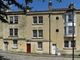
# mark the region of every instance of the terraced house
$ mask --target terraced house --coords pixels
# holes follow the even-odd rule
[[[10,12],[6,12],[8,15],[8,23],[3,23],[5,22],[0,21],[0,49],[6,51],[22,52],[29,53],[45,53],[50,54],[48,53],[55,54],[59,53],[62,54],[71,54],[72,52],[72,35],[73,31],[72,24],[72,20],[74,20],[74,40],[75,54],[79,54],[80,52],[80,9],[76,9],[75,7],[74,16],[73,18],[70,10],[69,12],[68,10],[75,6],[72,5],[74,4],[70,4],[69,7],[65,8],[56,9],[52,9],[51,5],[52,5],[50,2],[49,6],[49,10],[45,11],[28,11],[26,15],[25,15],[23,11]]]

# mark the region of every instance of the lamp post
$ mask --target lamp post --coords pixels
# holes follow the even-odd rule
[[[74,60],[74,48],[75,46],[74,41],[75,43],[74,38],[74,34],[75,30],[74,25],[74,10],[75,12],[74,4],[70,4],[68,12],[71,12],[72,18],[71,16],[72,20],[72,60]]]
[[[74,30],[75,32],[74,23],[74,9],[72,9],[72,25],[73,29],[72,33],[73,31],[72,36],[72,60],[74,60]]]

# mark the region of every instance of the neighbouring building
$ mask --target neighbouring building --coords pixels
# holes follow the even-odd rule
[[[6,12],[8,15],[8,23],[3,23],[5,22],[0,21],[0,49],[6,51],[22,52],[31,53],[43,53],[50,54],[48,53],[55,54],[59,53],[64,54],[72,54],[72,35],[73,31],[72,24],[72,20],[74,20],[74,40],[75,54],[80,54],[80,9],[75,9],[74,14],[74,18],[72,15],[71,11],[68,12],[68,10],[72,7],[71,3],[68,8],[54,9],[52,11],[51,5],[52,5],[50,2],[50,6],[49,9],[51,10],[43,11],[33,11],[27,12],[26,16],[23,11],[10,12]]]

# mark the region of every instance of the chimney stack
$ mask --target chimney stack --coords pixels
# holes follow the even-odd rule
[[[69,5],[69,9],[73,9],[74,8],[74,4],[72,3]]]
[[[52,11],[52,2],[53,1],[49,0],[48,5],[48,10],[51,11]]]

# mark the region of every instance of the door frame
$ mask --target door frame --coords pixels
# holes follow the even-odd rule
[[[52,54],[56,55],[57,53],[57,45],[56,44],[52,44],[51,47],[51,54]],[[54,54],[53,52],[54,49]],[[54,46],[54,47],[53,48],[53,46]]]
[[[27,48],[26,49],[27,53],[31,53],[31,45],[32,44],[28,43],[26,45]]]
[[[8,50],[8,42],[4,42],[3,45],[3,50],[6,51]],[[6,47],[7,47],[7,48],[6,49]]]

